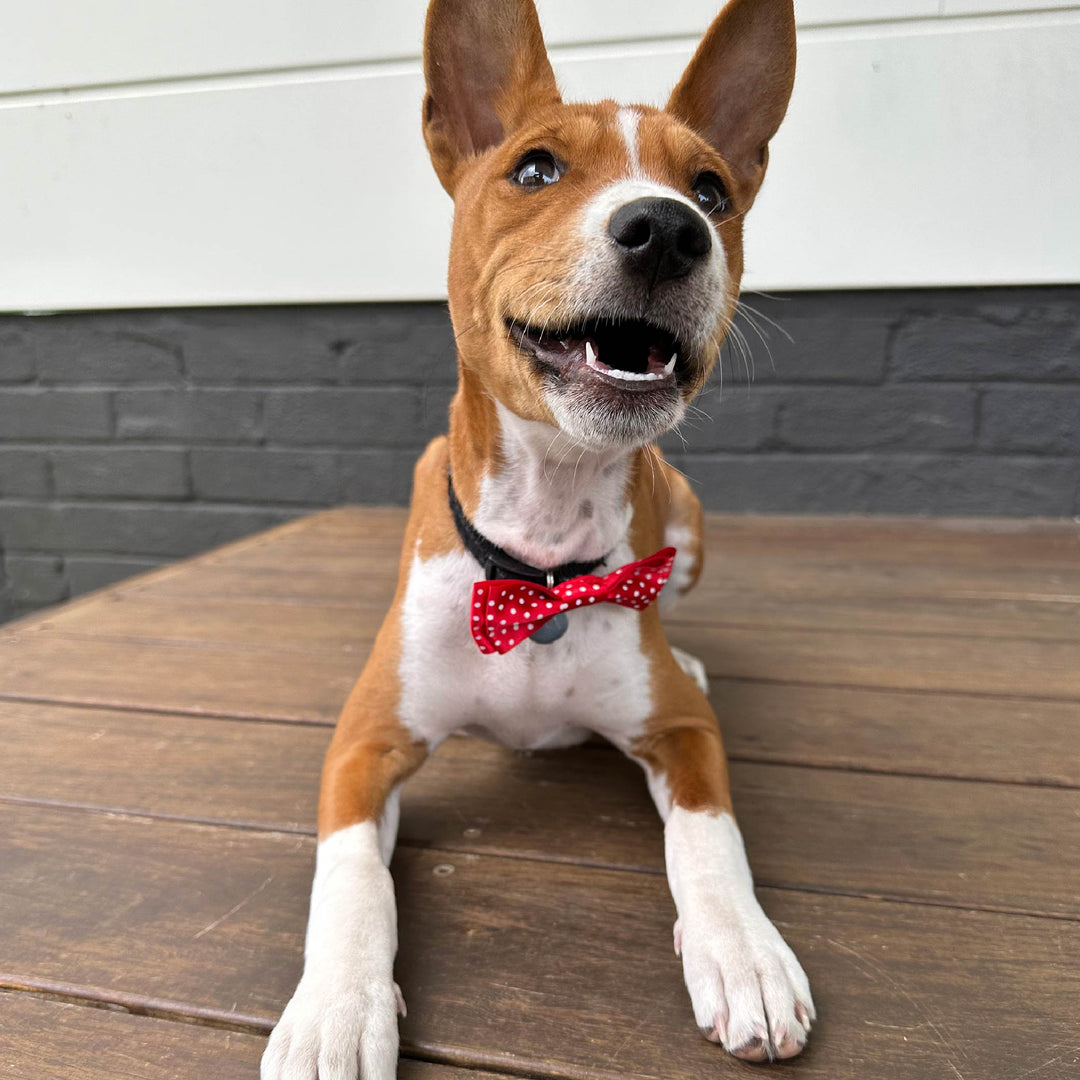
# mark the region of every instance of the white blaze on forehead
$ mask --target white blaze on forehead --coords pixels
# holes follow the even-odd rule
[[[629,166],[629,175],[636,177],[642,176],[638,145],[638,127],[641,116],[636,109],[629,107],[620,107],[617,112],[617,117],[620,133],[626,146]]]

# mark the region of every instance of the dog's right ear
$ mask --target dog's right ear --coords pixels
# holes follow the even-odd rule
[[[497,144],[520,123],[529,110],[561,101],[532,0],[432,0],[427,13],[424,42],[424,68],[426,92],[423,108],[423,133],[434,168],[444,188],[453,196],[461,163]]]

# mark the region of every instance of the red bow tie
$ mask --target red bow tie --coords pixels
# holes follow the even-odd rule
[[[642,611],[656,600],[670,574],[677,549],[667,547],[646,558],[623,566],[600,578],[590,574],[572,578],[554,587],[546,587],[535,582],[513,579],[484,580],[475,583],[472,591],[471,625],[473,637],[482,653],[507,653],[560,613],[597,603],[608,602]]]

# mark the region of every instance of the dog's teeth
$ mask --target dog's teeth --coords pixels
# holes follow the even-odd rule
[[[606,374],[624,381],[654,381],[664,377],[658,373],[638,373],[626,371],[614,368],[610,368],[605,371]]]
[[[673,353],[669,361],[665,366],[664,370],[666,375],[669,375],[673,373],[677,359],[677,352]]]
[[[597,369],[596,354],[593,344],[590,340],[586,340],[585,345],[586,362],[588,366]]]

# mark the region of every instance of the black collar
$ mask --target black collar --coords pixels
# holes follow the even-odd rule
[[[590,562],[565,563],[548,569],[542,569],[522,562],[483,536],[468,519],[456,495],[452,480],[448,477],[449,504],[459,536],[465,547],[484,569],[487,580],[518,578],[551,586],[560,584],[572,578],[591,573],[607,560],[607,555]]]

